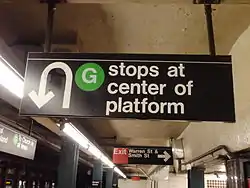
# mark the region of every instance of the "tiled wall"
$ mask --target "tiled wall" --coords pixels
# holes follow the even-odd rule
[[[206,188],[226,188],[226,180],[207,180],[206,184]]]
[[[213,174],[208,174],[210,175],[205,175],[205,188],[226,188],[226,176],[224,175],[219,175],[217,176]]]

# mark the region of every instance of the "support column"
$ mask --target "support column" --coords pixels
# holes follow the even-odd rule
[[[227,161],[226,163],[227,181],[227,187],[230,188],[244,188],[247,183],[247,177],[246,177],[244,172],[248,173],[247,172],[246,166],[244,170],[244,165],[246,161],[246,159],[242,159],[236,158],[237,159],[232,159]]]
[[[94,163],[93,171],[92,182],[92,187],[101,188],[102,188],[103,174],[103,166],[101,162],[102,161],[97,161],[97,159]]]
[[[209,51],[212,56],[216,55],[215,39],[214,36],[213,22],[212,13],[212,5],[210,4],[204,4],[206,20],[207,30],[209,46]]]
[[[66,137],[63,137],[63,142],[60,155],[60,162],[58,170],[58,179],[57,184],[58,184],[57,188],[75,188],[76,186],[77,169],[78,165],[79,151],[79,145],[70,139]]]
[[[204,188],[204,169],[200,168],[193,168],[190,170],[188,170],[188,188]]]
[[[114,170],[112,168],[108,168],[106,172],[106,177],[105,188],[112,188],[113,186],[113,174]]]
[[[112,185],[113,183],[113,188],[118,188],[118,175],[114,173],[113,174],[113,181]]]
[[[155,180],[153,180],[149,183],[151,183],[151,186],[149,187],[154,188],[158,188],[158,182]]]

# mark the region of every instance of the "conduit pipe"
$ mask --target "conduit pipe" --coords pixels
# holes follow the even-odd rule
[[[191,164],[206,157],[210,155],[212,155],[216,152],[221,151],[219,150],[223,150],[225,151],[227,156],[229,159],[232,158],[233,154],[230,150],[226,145],[220,145],[208,151],[203,154],[196,157],[188,161],[181,164],[182,165],[186,165]]]

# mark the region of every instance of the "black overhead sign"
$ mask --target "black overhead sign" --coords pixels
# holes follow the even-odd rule
[[[172,148],[170,147],[160,147],[134,146],[127,146],[129,147],[124,147],[114,148],[113,153],[113,162],[116,164],[139,164],[158,165],[173,165],[173,159]]]
[[[16,131],[7,127],[0,123],[0,151],[8,153],[22,157],[33,160],[34,158],[36,148],[37,140],[29,136],[22,133]]]
[[[150,119],[181,120],[198,121],[214,121],[235,122],[235,117],[233,87],[231,56],[185,55],[163,55],[129,54],[92,54],[70,53],[30,53],[28,56],[25,80],[25,90],[20,111],[20,115],[57,116],[90,117],[125,118]]]

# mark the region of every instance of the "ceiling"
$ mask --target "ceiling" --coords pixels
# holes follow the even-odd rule
[[[127,145],[162,146],[167,146],[167,138],[176,138],[180,135],[187,125],[187,122],[177,122],[165,121],[143,120],[104,120],[94,119],[91,121],[94,133],[96,135],[103,140],[106,140],[105,143],[100,143],[103,147],[107,147],[111,145]]]
[[[203,6],[199,5],[177,4],[168,4],[160,5],[156,3],[152,4],[145,4],[122,3],[118,4],[68,4],[58,5],[55,20],[53,39],[54,48],[59,48],[63,51],[66,47],[74,51],[89,52],[125,52],[148,53],[190,53],[195,54],[199,53],[208,54],[207,37]],[[86,124],[84,120],[77,120],[97,141],[108,153],[112,154],[112,145],[117,145],[121,144],[128,145],[166,146],[168,138],[177,138],[187,126],[188,122],[161,121],[143,120],[123,120],[91,119],[90,124]],[[25,65],[25,57],[24,53],[33,49],[29,46],[38,46],[40,50],[44,40],[47,11],[45,4],[28,3],[31,0],[25,0],[26,3],[0,3],[0,35],[22,61]],[[234,42],[243,31],[248,27],[250,20],[245,18],[249,18],[250,14],[250,6],[242,5],[219,5],[214,7],[214,20],[217,54],[227,54]],[[149,167],[141,166],[147,171]],[[12,0],[11,2],[21,2],[18,0]],[[131,166],[129,167],[134,169],[137,167]],[[20,71],[24,73],[24,69]]]

